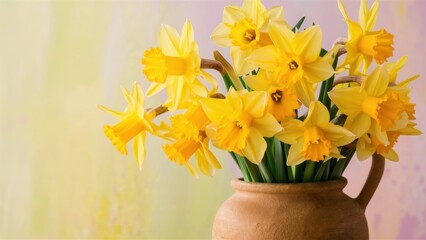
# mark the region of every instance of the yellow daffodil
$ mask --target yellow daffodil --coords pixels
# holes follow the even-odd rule
[[[290,29],[275,23],[271,23],[268,29],[268,32],[274,44],[255,50],[247,59],[248,62],[268,71],[274,72],[274,78],[279,79],[289,86],[293,86],[300,100],[305,106],[309,106],[310,102],[315,100],[314,89],[314,84],[325,80],[329,78],[334,74],[334,70],[328,61],[319,57],[322,41],[322,34],[320,26],[312,26],[301,32],[295,34]]]
[[[153,132],[153,126],[152,121],[156,114],[144,112],[144,100],[143,93],[139,85],[135,83],[132,90],[131,95],[127,90],[123,88],[122,91],[128,105],[124,112],[120,112],[109,109],[103,106],[98,106],[103,110],[117,117],[120,121],[119,123],[113,126],[107,125],[103,128],[106,135],[121,154],[127,154],[126,144],[132,139],[134,138],[133,148],[136,160],[140,169],[145,159],[146,155],[145,145],[146,131]]]
[[[411,91],[411,90],[408,86],[411,82],[418,78],[419,76],[418,74],[411,77],[398,83],[396,82],[398,71],[402,69],[402,68],[405,64],[407,60],[406,56],[401,58],[395,63],[390,63],[386,64],[386,67],[388,71],[389,75],[389,80],[391,87],[389,88],[399,93],[401,99],[404,103],[405,109],[409,120],[415,120],[415,115],[414,117],[415,111],[415,104],[411,103],[410,101],[410,97],[408,96]]]
[[[183,108],[191,103],[191,96],[207,97],[209,93],[208,90],[197,77],[202,76],[212,87],[213,93],[217,88],[217,84],[214,78],[206,72],[200,69],[201,59],[199,55],[198,45],[194,40],[193,28],[190,22],[186,21],[182,29],[181,37],[175,29],[167,25],[162,25],[159,35],[159,47],[150,49],[145,52],[141,62],[145,67],[143,71],[148,80],[152,82],[150,87],[147,91],[147,96],[153,95],[165,88],[167,93],[168,97],[164,106],[168,107],[171,112]]]
[[[273,116],[266,111],[267,103],[266,92],[262,91],[254,91],[250,92],[244,91],[235,91],[232,87],[228,93],[226,99],[216,99],[210,98],[200,100],[207,117],[213,122],[207,126],[206,132],[208,136],[212,138],[214,144],[218,147],[238,154],[245,157],[250,161],[258,165],[262,159],[266,149],[267,145],[263,137],[272,137],[281,130],[281,126]]]
[[[272,43],[267,32],[267,29],[269,22],[275,21],[285,25],[283,18],[284,13],[282,7],[274,7],[268,10],[266,10],[263,4],[258,0],[245,0],[242,7],[232,5],[225,7],[222,21],[215,29],[212,34],[211,39],[217,44],[224,47],[231,47],[231,55],[234,65],[235,70],[238,75],[244,75],[252,70],[257,66],[247,63],[245,60],[253,50],[265,45],[273,44]]]
[[[180,165],[185,165],[193,176],[197,176],[197,171],[189,162],[189,160],[195,153],[196,163],[201,172],[209,176],[213,175],[215,169],[220,169],[221,165],[213,154],[208,148],[209,140],[205,132],[205,128],[209,121],[209,120],[201,107],[199,103],[195,103],[183,114],[175,115],[170,118],[172,125],[170,129],[174,139],[174,143],[165,145],[163,149],[170,160],[179,164]]]
[[[355,22],[350,19],[343,5],[340,0],[338,0],[338,6],[348,25],[348,40],[345,45],[347,52],[345,59],[339,68],[349,65],[349,74],[354,75],[359,74],[359,69],[362,64],[363,66],[362,73],[366,72],[372,61],[374,59],[376,63],[381,64],[385,62],[389,57],[393,56],[393,35],[389,33],[384,29],[373,31],[376,20],[377,13],[379,5],[378,1],[376,0],[370,9],[368,11],[366,0],[361,0],[361,4],[359,12],[359,22]]]
[[[419,135],[422,133],[418,129],[414,128],[416,124],[409,122],[406,127],[396,130],[388,131],[386,132],[389,143],[387,144],[382,143],[375,135],[371,134],[365,134],[358,139],[356,149],[357,147],[357,156],[359,160],[364,160],[370,157],[373,153],[377,153],[392,161],[398,161],[399,159],[398,155],[393,148],[398,139],[400,135]]]
[[[307,160],[316,161],[325,161],[332,157],[342,158],[339,151],[338,147],[346,145],[355,140],[355,135],[343,127],[335,125],[329,122],[329,113],[326,107],[319,101],[315,101],[310,104],[308,116],[303,122],[297,119],[293,119],[288,121],[283,124],[283,131],[275,136],[285,143],[291,144],[290,150],[287,159],[287,165],[291,166],[299,164]]]
[[[388,87],[389,81],[389,75],[385,66],[379,66],[362,82],[361,86],[354,86],[346,88],[334,89],[328,93],[332,101],[336,104],[340,111],[348,116],[344,126],[351,131],[358,137],[368,132],[376,137],[385,145],[389,144],[386,132],[393,129],[399,129],[404,127],[408,124],[407,105],[401,98],[401,88],[392,87]]]
[[[251,89],[258,91],[266,91],[268,95],[267,96],[268,101],[267,110],[270,113],[280,122],[290,118],[295,118],[296,116],[295,110],[301,107],[301,105],[295,92],[287,86],[278,80],[273,78],[273,75],[268,73],[264,70],[260,69],[256,75],[251,75],[244,77],[244,81],[249,85]]]

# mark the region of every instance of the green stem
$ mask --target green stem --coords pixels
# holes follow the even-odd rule
[[[246,158],[239,155],[237,155],[241,160],[243,163],[247,168],[253,182],[263,182],[263,179],[261,174],[260,173],[258,166],[254,164],[248,160]]]
[[[259,164],[259,166],[260,172],[262,176],[266,181],[268,183],[274,183],[275,181],[274,177],[273,176],[266,165],[264,159],[265,161],[265,157]]]
[[[274,155],[275,170],[275,174],[276,182],[281,183],[283,183],[288,182],[287,171],[286,172],[287,167],[285,165],[285,159],[286,159],[284,154],[282,144],[278,139],[274,138],[274,149],[275,157]]]
[[[233,87],[235,90],[235,87],[229,75],[230,74],[225,73],[227,74],[222,75],[223,80],[227,90],[229,90],[230,87]]]
[[[303,181],[303,176],[305,168],[305,162],[301,163],[297,165],[293,168],[294,172],[294,181],[295,183],[299,183]]]
[[[274,143],[274,138],[272,137],[270,138],[265,138],[265,139],[267,143],[266,156],[264,157],[266,161],[267,164],[266,165],[274,178],[274,179],[276,178],[275,173],[276,173],[275,162]]]
[[[317,182],[321,181],[324,174],[325,168],[326,170],[326,165],[324,161],[321,161],[318,169],[315,175],[315,177],[313,181],[316,182]]]
[[[330,161],[327,161],[323,164],[325,164],[324,174],[322,175],[322,179],[320,180],[325,181],[329,180],[330,166]]]
[[[332,179],[337,179],[341,178],[343,173],[353,156],[356,150],[355,148],[349,148],[343,147],[342,150],[342,155],[346,157],[337,161],[336,165],[333,170],[330,177]]]
[[[316,163],[312,161],[308,160],[307,162],[306,160],[306,166],[303,177],[303,182],[312,182],[314,179],[315,175],[315,171]]]
[[[235,161],[241,171],[242,172],[244,181],[248,182],[252,182],[252,180],[249,172],[248,171],[247,167],[245,165],[241,160],[235,153],[231,152],[229,152],[232,157]]]
[[[294,182],[294,177],[292,169],[292,167],[287,165],[287,159],[290,147],[290,145],[285,143],[282,143],[283,145],[285,160],[285,166],[287,166],[287,174],[289,181],[290,182]]]

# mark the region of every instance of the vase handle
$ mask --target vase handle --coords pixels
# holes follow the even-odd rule
[[[355,199],[363,208],[365,210],[367,206],[375,192],[380,182],[384,172],[385,162],[385,158],[382,156],[378,154],[374,153],[372,156],[372,164],[366,181],[361,191],[357,197]]]

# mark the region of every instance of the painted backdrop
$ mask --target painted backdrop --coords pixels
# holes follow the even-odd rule
[[[202,57],[211,58],[213,50],[218,49],[227,55],[227,50],[215,46],[209,39],[210,33],[220,21],[223,7],[231,2],[240,5],[241,1],[186,0],[118,1],[93,0],[89,1],[15,1],[1,0],[0,8],[0,238],[65,238],[69,239],[94,238],[168,238],[209,238],[212,220],[219,204],[232,193],[229,180],[240,175],[227,154],[217,152],[224,168],[213,177],[192,178],[185,169],[177,166],[168,160],[161,151],[161,141],[149,137],[147,148],[149,152],[143,170],[139,171],[132,155],[126,157],[120,156],[103,134],[102,125],[115,123],[114,119],[96,108],[98,103],[117,109],[126,107],[119,86],[129,88],[136,80],[147,90],[148,84],[142,75],[140,60],[144,50],[157,45],[157,33],[161,23],[166,23],[180,29],[186,18],[192,21]],[[371,237],[375,239],[426,239],[426,160],[426,135],[414,138],[401,137],[397,147],[401,159],[399,163],[387,162],[385,176],[367,211]],[[404,55],[408,55],[407,67],[400,74],[401,80],[418,73],[423,76],[413,83],[412,99],[416,104],[418,128],[425,133],[426,52],[424,42],[426,35],[424,30],[426,3],[421,0],[382,0],[376,26],[384,27],[395,35],[395,60]],[[264,2],[267,7],[283,4],[289,24],[294,24],[301,16],[308,15],[307,21],[322,25],[324,35],[323,46],[329,49],[335,38],[346,34],[346,26],[334,0],[282,0]],[[353,197],[358,193],[368,172],[370,161],[360,162],[354,159],[346,174],[349,184],[345,191]],[[358,10],[358,1],[344,0],[350,15],[356,19]],[[154,106],[160,104],[161,96],[149,98],[147,105]]]

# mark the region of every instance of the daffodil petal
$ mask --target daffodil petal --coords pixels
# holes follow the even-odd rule
[[[217,159],[214,155],[210,150],[208,147],[208,138],[206,138],[202,144],[202,150],[206,158],[206,159],[209,163],[212,166],[216,169],[221,169],[222,167],[218,160]]]
[[[267,103],[266,94],[266,92],[262,91],[251,91],[253,92],[248,92],[242,95],[242,102],[244,103],[243,110],[249,113],[251,116],[255,118],[259,118],[263,116],[265,112]]]
[[[197,166],[200,171],[207,176],[213,176],[214,172],[214,170],[210,164],[208,162],[205,156],[201,150],[197,150],[195,153],[195,157]]]
[[[383,154],[383,158],[384,157],[389,160],[396,162],[400,161],[399,160],[399,157],[395,150],[393,149],[389,149],[389,151],[388,152]]]
[[[328,79],[334,74],[334,70],[328,61],[320,57],[319,56],[316,60],[310,63],[307,63],[303,65],[304,74],[304,78],[309,82],[312,83],[316,83],[321,82]]]
[[[229,105],[227,105],[225,100],[223,99],[219,99],[208,98],[204,99],[201,99],[200,102],[203,109],[206,114],[211,121],[215,122],[219,122],[219,121],[222,117],[227,115],[231,115],[233,112],[232,107],[231,109]]]
[[[246,17],[244,13],[239,6],[231,5],[229,5],[224,8],[222,22],[226,25],[228,25],[233,26],[235,22],[236,23],[239,22]]]
[[[211,88],[210,93],[214,93],[217,92],[218,86],[216,79],[210,74],[207,72],[203,70],[201,70],[199,74],[207,83],[211,85]]]
[[[250,161],[255,164],[259,164],[261,161],[265,152],[267,146],[266,142],[261,134],[255,129],[251,129],[246,143],[247,143],[246,147],[242,150],[243,155]]]
[[[302,81],[298,81],[295,85],[294,83],[294,88],[299,98],[303,105],[308,106],[309,106],[310,102],[315,100],[315,96],[314,89],[312,85],[312,83],[308,83],[307,81],[303,80]]]
[[[304,129],[300,126],[302,126],[303,122],[297,119],[292,119],[288,121],[286,121],[283,125],[283,131],[280,132],[275,135],[276,138],[283,142],[290,144],[295,144],[300,141],[301,141],[300,138],[303,138],[304,134]]]
[[[228,47],[232,46],[232,42],[230,38],[229,37],[230,32],[230,28],[225,25],[226,24],[220,23],[213,31],[212,35],[211,36],[212,41],[216,43],[218,45],[222,47]]]
[[[343,4],[342,5],[341,0],[338,0],[338,7],[345,20],[346,21],[350,21],[350,18],[349,18],[345,8]]]
[[[232,109],[237,110],[242,110],[243,108],[243,103],[241,98],[241,94],[243,94],[247,91],[245,90],[236,92],[233,88],[230,88],[226,97],[226,104],[229,105]]]
[[[258,118],[253,120],[252,127],[256,128],[263,136],[267,137],[271,137],[273,136],[282,130],[281,126],[273,116],[272,114],[266,113],[262,118]]]
[[[352,142],[356,139],[356,136],[351,132],[345,128],[340,126],[329,123],[322,126],[321,125],[321,129],[326,133],[328,139],[332,141],[337,146],[343,146],[348,144]]]
[[[279,65],[279,61],[278,61],[280,56],[276,47],[272,45],[270,45],[254,50],[246,59],[246,61],[253,65],[257,66],[261,68],[269,71],[273,71]]]
[[[266,91],[269,89],[270,85],[270,84],[267,79],[266,71],[262,69],[261,68],[257,74],[258,75],[249,75],[244,77],[243,79],[246,84],[252,89],[256,91],[261,91],[259,90]]]
[[[308,125],[319,125],[324,124],[329,122],[329,113],[327,109],[321,102],[317,101],[310,102],[308,115],[305,121]]]
[[[286,24],[284,21],[284,11],[282,6],[276,6],[267,10],[264,14],[265,19],[267,19],[270,21],[276,21],[281,22],[285,24]]]
[[[361,90],[365,90],[369,96],[376,96],[376,97],[380,96],[385,93],[386,90],[388,86],[389,81],[389,77],[388,72],[385,66],[379,66],[362,82],[361,86]]]
[[[344,125],[344,127],[354,134],[358,137],[360,136],[368,131],[371,125],[371,118],[367,115],[362,113],[358,113],[360,114],[348,116]]]
[[[181,53],[181,54],[185,56],[189,54],[189,53],[192,49],[194,42],[194,36],[193,29],[192,25],[189,20],[186,20],[182,28],[180,41],[179,42],[179,49]]]
[[[198,178],[198,174],[196,169],[191,165],[187,162],[184,162],[185,167],[187,168],[191,175],[195,177],[196,178]]]
[[[144,95],[142,90],[139,84],[136,83],[138,82],[135,82],[132,89],[132,95],[135,100],[142,105],[144,105]]]
[[[128,114],[129,113],[123,112],[118,112],[120,111],[113,110],[101,105],[98,105],[98,108],[105,112],[106,112],[112,115],[120,120],[124,119]]]
[[[339,109],[341,111],[345,114],[348,115],[354,115],[359,113],[362,109],[362,104],[364,100],[367,96],[364,92],[360,92],[360,87],[358,86],[352,86],[354,87],[343,88],[337,89],[339,88],[335,88],[329,92],[328,93],[328,94],[330,98]]]
[[[371,142],[370,138],[366,135],[368,134],[365,134],[359,138],[356,145],[357,158],[360,160],[365,160],[370,157],[376,152],[376,148],[375,147]]]
[[[381,127],[379,125],[376,121],[372,121],[370,131],[370,133],[376,137],[382,144],[386,146],[390,144],[386,131],[381,131]]]
[[[140,170],[142,170],[142,166],[144,162],[146,157],[146,152],[145,145],[146,133],[144,132],[142,132],[136,136],[133,143],[134,153],[136,161]]]
[[[291,145],[287,159],[287,166],[295,166],[307,160],[302,156],[301,152],[303,145],[303,141],[301,140],[296,143]]]
[[[165,55],[170,56],[179,56],[180,51],[179,50],[179,35],[177,31],[172,27],[168,25],[163,24],[161,27],[158,40],[159,41],[159,45]]]
[[[231,47],[231,53],[230,51],[231,56],[234,66],[235,73],[240,76],[244,75],[248,73],[249,73],[257,67],[246,61],[246,59],[250,54],[250,51],[243,51],[238,47]]]
[[[319,25],[315,25],[308,28],[307,29],[296,34],[293,40],[294,48],[295,52],[299,55],[302,56],[305,64],[315,61],[319,56],[321,50],[322,42],[322,31]]]
[[[287,53],[292,53],[294,52],[293,43],[293,39],[295,38],[295,34],[288,28],[281,24],[275,22],[271,22],[269,25],[268,32],[272,41],[277,48]]]
[[[252,0],[248,1],[244,1],[241,10],[246,13],[248,17],[254,20],[257,26],[258,25],[260,27],[263,25],[264,21],[264,16],[263,14],[266,10],[260,0]]]
[[[146,92],[146,94],[148,97],[152,96],[156,94],[162,90],[166,87],[166,84],[158,83],[156,82],[152,82],[150,86]]]
[[[368,17],[365,18],[365,24],[364,28],[366,32],[368,32],[372,30],[376,22],[379,5],[379,2],[376,0],[373,4],[368,12]]]

